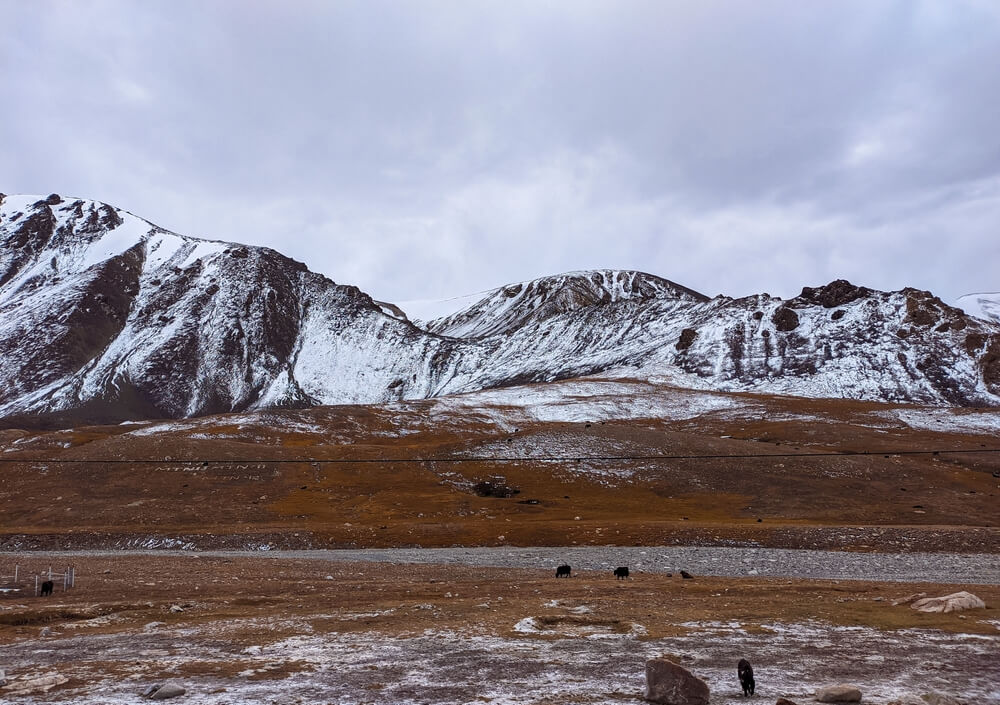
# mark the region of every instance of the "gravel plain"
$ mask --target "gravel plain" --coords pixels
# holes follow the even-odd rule
[[[400,564],[428,564],[555,569],[557,565],[568,564],[576,571],[602,571],[625,565],[637,573],[677,573],[682,569],[693,574],[721,577],[772,577],[810,579],[951,583],[1000,585],[1000,554],[898,553],[882,553],[735,547],[667,547],[575,546],[571,547],[486,547],[241,551],[111,551],[29,552],[30,556],[171,555],[198,555],[218,557],[268,556],[346,562],[355,561]]]
[[[284,556],[334,560],[506,567],[546,567],[554,570],[557,565],[568,564],[576,570],[612,570],[619,565],[638,572],[667,573],[683,569],[690,573],[722,577],[750,576],[815,579],[986,584],[1000,584],[1000,554],[874,553],[758,548],[702,547],[589,547],[542,547],[520,548],[492,547],[461,548],[350,550],[279,552]]]

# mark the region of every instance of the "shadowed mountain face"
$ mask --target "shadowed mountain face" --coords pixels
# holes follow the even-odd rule
[[[656,276],[635,272],[604,270],[555,276],[500,288],[460,312],[415,326],[391,306],[376,302],[355,287],[339,285],[272,250],[179,236],[104,203],[51,197],[0,196],[0,414],[7,422],[62,425],[141,418],[185,417],[232,410],[393,401],[602,373],[637,377],[654,370],[692,388],[976,406],[1000,405],[1000,326],[946,305],[929,293],[910,289],[885,294],[839,280],[786,301],[765,296],[712,299]]]

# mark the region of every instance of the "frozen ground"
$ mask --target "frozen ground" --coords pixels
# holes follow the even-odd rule
[[[4,664],[19,671],[21,682],[53,675],[89,683],[84,689],[0,698],[0,702],[133,704],[147,684],[172,677],[186,686],[189,694],[175,702],[192,705],[325,703],[354,704],[394,703],[399,705],[473,703],[509,704],[542,703],[615,703],[642,702],[645,660],[667,653],[710,684],[712,705],[742,703],[735,672],[736,660],[748,656],[754,665],[760,703],[782,696],[801,702],[823,685],[847,681],[861,686],[866,703],[884,703],[903,694],[940,691],[979,705],[998,704],[1000,635],[949,634],[914,630],[883,632],[861,627],[833,627],[820,623],[767,625],[749,630],[738,622],[681,624],[682,636],[649,640],[608,630],[581,634],[576,620],[572,635],[556,620],[550,628],[527,634],[512,631],[506,635],[434,630],[390,637],[377,631],[345,631],[314,635],[308,622],[276,617],[263,626],[285,636],[246,647],[228,634],[262,626],[235,620],[207,635],[195,629],[167,629],[155,623],[138,632],[99,636],[72,636],[23,643],[0,650]],[[334,614],[328,618],[350,623],[357,615]],[[203,673],[191,674],[191,662],[200,663]],[[101,674],[113,662],[116,672]]]

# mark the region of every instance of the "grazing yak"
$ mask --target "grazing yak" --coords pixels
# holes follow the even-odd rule
[[[752,666],[746,659],[741,659],[738,663],[738,678],[742,688],[744,696],[753,696],[755,688],[755,681]]]
[[[614,571],[614,576],[618,579],[627,579],[629,576],[629,571],[628,567],[617,567]]]
[[[41,583],[40,596],[51,596],[53,592],[54,585],[53,581],[48,580]]]
[[[571,577],[571,565],[559,565],[556,570],[556,578],[564,577],[567,578]]]

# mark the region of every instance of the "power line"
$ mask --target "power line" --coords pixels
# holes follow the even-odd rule
[[[488,456],[409,458],[310,458],[288,459],[204,458],[84,459],[46,458],[0,458],[0,463],[99,464],[146,464],[159,463],[216,465],[265,463],[278,464],[306,463],[321,464],[375,464],[464,463],[481,462],[504,463],[535,462],[585,462],[696,460],[741,459],[816,458],[874,457],[880,455],[884,457],[957,454],[981,454],[1000,453],[1000,448],[980,448],[974,449],[890,450],[832,451],[809,453],[712,454],[607,455],[533,456]]]

